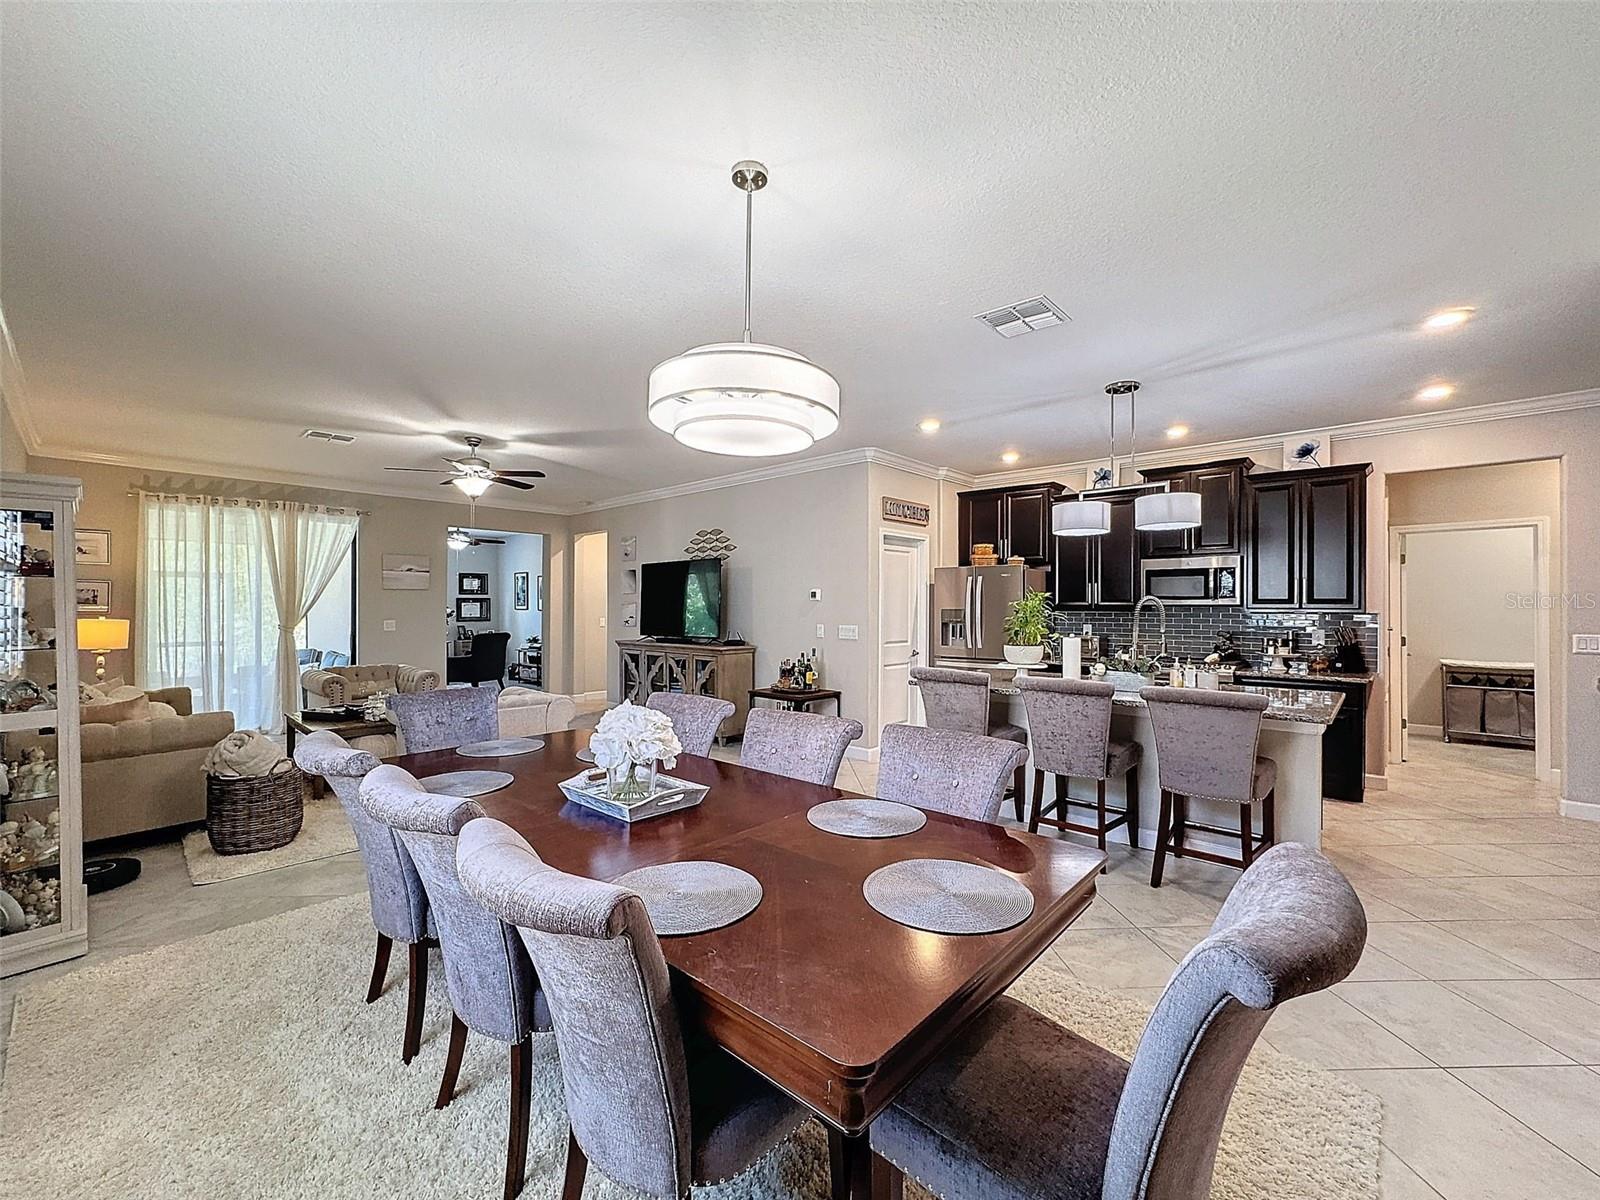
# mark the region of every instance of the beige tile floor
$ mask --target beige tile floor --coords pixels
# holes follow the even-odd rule
[[[1264,1037],[1278,1049],[1348,1074],[1386,1101],[1383,1185],[1390,1200],[1592,1200],[1600,1189],[1600,825],[1559,818],[1553,793],[1532,783],[1529,754],[1418,741],[1415,760],[1393,770],[1389,791],[1370,793],[1366,806],[1328,805],[1324,846],[1360,890],[1372,924],[1367,951],[1353,978],[1330,991],[1286,1004],[1269,1022]],[[353,855],[200,888],[190,886],[176,841],[139,847],[145,870],[139,882],[92,900],[90,956],[0,984],[0,1070],[11,998],[30,982],[189,936],[242,923],[363,889],[361,868]],[[1077,977],[1153,1001],[1181,957],[1205,932],[1238,873],[1189,860],[1170,863],[1163,888],[1148,887],[1149,855],[1114,845],[1097,901],[1052,951]],[[839,784],[870,795],[876,788],[876,765],[847,759]]]

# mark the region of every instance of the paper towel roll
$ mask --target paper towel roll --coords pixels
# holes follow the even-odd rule
[[[1065,636],[1060,639],[1059,652],[1063,677],[1071,679],[1078,679],[1082,677],[1082,638],[1075,636]]]

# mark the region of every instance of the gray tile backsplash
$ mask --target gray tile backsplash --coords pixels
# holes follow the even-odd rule
[[[1167,649],[1181,658],[1204,658],[1220,634],[1229,631],[1241,652],[1257,666],[1262,666],[1263,637],[1292,630],[1296,650],[1303,652],[1312,646],[1315,629],[1324,631],[1330,652],[1335,644],[1334,629],[1346,623],[1357,630],[1369,670],[1379,669],[1379,617],[1370,613],[1325,613],[1275,610],[1255,611],[1243,607],[1174,605],[1167,608]],[[1132,641],[1133,614],[1131,609],[1074,609],[1053,613],[1052,624],[1058,633],[1072,635],[1081,633],[1085,625],[1092,626],[1094,633],[1106,637],[1110,650],[1126,648]],[[1147,609],[1141,620],[1141,643],[1155,644],[1160,622],[1154,609]]]

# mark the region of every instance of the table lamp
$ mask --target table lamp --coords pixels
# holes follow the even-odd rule
[[[125,650],[129,647],[130,623],[129,619],[98,618],[77,618],[77,637],[79,650],[96,654],[96,682],[103,680],[106,673],[105,652]]]

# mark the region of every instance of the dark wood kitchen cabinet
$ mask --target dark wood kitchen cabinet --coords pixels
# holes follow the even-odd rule
[[[1370,463],[1266,473],[1245,477],[1245,485],[1247,603],[1254,608],[1270,608],[1356,611],[1363,608],[1366,540],[1366,481],[1371,471]]]
[[[1134,524],[1134,494],[1100,497],[1110,505],[1110,531],[1103,535],[1090,537],[1056,537],[1056,555],[1053,570],[1053,584],[1056,607],[1061,608],[1132,606],[1139,598],[1140,576],[1140,555],[1139,536]]]
[[[1150,483],[1168,483],[1169,490],[1198,493],[1201,498],[1201,524],[1193,529],[1147,532],[1140,535],[1142,555],[1147,558],[1206,556],[1239,553],[1242,545],[1242,504],[1245,477],[1254,465],[1250,458],[1236,458],[1206,463],[1144,470],[1139,473]]]
[[[1051,509],[1054,503],[1070,495],[1070,490],[1058,483],[1038,483],[1005,488],[985,489],[958,493],[958,561],[961,566],[971,566],[971,547],[978,543],[993,543],[1002,563],[1012,556],[1022,557],[1030,567],[1048,567],[1053,563],[1055,538],[1051,531]]]

